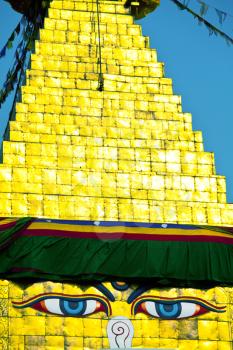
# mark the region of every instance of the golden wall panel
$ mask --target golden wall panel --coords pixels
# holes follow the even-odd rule
[[[119,291],[109,283],[104,284],[114,297],[115,301],[111,301],[99,291],[98,287],[65,284],[48,282],[44,283],[36,283],[19,287],[15,284],[1,281],[0,290],[0,317],[1,349],[42,349],[50,350],[71,349],[110,349],[110,337],[121,342],[121,338],[110,334],[108,326],[115,322],[122,322],[130,334],[132,348],[176,348],[180,350],[192,349],[199,350],[232,350],[232,312],[233,308],[232,289],[216,287],[208,290],[188,289],[153,289],[145,291],[136,300],[136,310],[142,299],[145,303],[147,299],[154,300],[155,305],[161,305],[162,298],[168,298],[175,304],[177,297],[185,297],[186,306],[183,302],[180,317],[166,320],[162,311],[156,316],[148,315],[156,308],[146,309],[150,311],[137,312],[135,316],[131,304],[127,302],[127,298],[138,286],[131,285],[124,291]],[[95,305],[96,310],[98,310],[98,303],[94,302],[95,298],[99,298],[101,305],[107,304],[108,311],[101,311],[82,316],[83,310],[79,316],[71,317],[67,308],[66,315],[59,314],[64,310],[64,303],[55,302],[53,308],[48,298],[60,298],[65,296],[87,296],[87,303]],[[199,316],[193,316],[194,311],[193,304],[197,307],[201,303],[205,306],[207,312]],[[19,308],[15,307],[19,303],[25,302],[34,298],[30,306],[24,304]],[[223,313],[219,311],[218,307],[226,306]],[[44,311],[38,311],[38,305],[42,305]],[[187,318],[182,318],[185,312]],[[47,304],[43,304],[42,298]]]

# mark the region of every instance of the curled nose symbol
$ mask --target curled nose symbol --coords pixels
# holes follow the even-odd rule
[[[133,336],[134,334],[134,330],[133,326],[131,322],[128,318],[122,316],[118,316],[111,319],[108,323],[107,327],[107,331],[110,347],[111,349],[115,349],[119,348],[123,349],[127,348],[131,348]]]

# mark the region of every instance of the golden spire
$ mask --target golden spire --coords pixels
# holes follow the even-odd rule
[[[10,140],[3,143],[3,163],[0,167],[0,216],[25,216],[85,220],[116,220],[154,222],[192,223],[222,225],[233,225],[233,205],[226,204],[225,177],[216,175],[213,154],[204,151],[201,132],[193,131],[191,115],[182,111],[181,97],[173,94],[171,79],[164,77],[163,63],[157,61],[157,52],[149,47],[149,39],[141,34],[141,27],[135,24],[124,1],[99,1],[99,33],[96,1],[67,1],[53,0],[44,27],[40,32],[40,40],[36,42],[36,49],[31,58],[31,67],[27,72],[26,84],[22,89],[22,102],[17,104],[16,120],[10,123]],[[104,90],[99,92],[100,64],[104,85]]]

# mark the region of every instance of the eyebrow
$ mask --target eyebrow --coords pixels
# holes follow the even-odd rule
[[[129,296],[127,300],[127,303],[130,304],[139,296],[145,292],[153,288],[150,286],[143,286],[145,287],[140,287],[133,291]]]
[[[115,301],[115,297],[114,296],[107,287],[106,287],[100,283],[100,284],[95,285],[94,287],[98,290],[104,295],[111,301],[113,302]]]

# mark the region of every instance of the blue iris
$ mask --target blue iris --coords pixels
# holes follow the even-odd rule
[[[165,319],[170,319],[177,318],[181,313],[181,304],[180,302],[172,303],[158,303],[158,301],[155,305],[158,316]]]
[[[69,316],[82,316],[84,313],[86,309],[87,303],[86,301],[66,300],[62,300],[61,298],[60,303],[60,308],[64,315]]]

